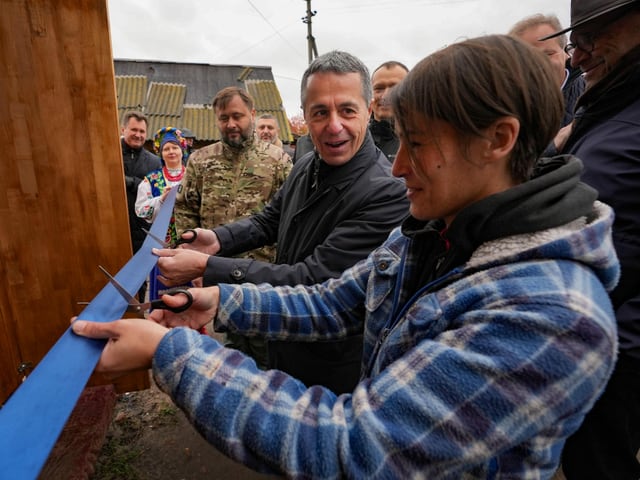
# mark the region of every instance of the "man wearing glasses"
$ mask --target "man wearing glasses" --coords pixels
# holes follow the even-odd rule
[[[577,102],[575,119],[567,139],[560,147],[560,153],[574,154],[583,161],[585,169],[582,180],[598,190],[600,200],[612,206],[616,215],[613,227],[613,238],[622,269],[620,282],[611,295],[618,323],[619,357],[613,374],[605,391],[576,433],[567,440],[563,454],[562,466],[567,479],[640,479],[640,464],[636,458],[640,444],[640,0],[571,0],[571,27],[545,38],[550,38],[571,30],[570,41],[565,50],[571,57],[571,65],[582,70],[586,84],[586,91]]]

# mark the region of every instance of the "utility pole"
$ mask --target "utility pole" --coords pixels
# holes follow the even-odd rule
[[[307,32],[308,54],[308,62],[311,63],[318,55],[316,43],[312,33],[312,17],[316,15],[317,12],[311,10],[311,0],[303,0],[306,2],[307,6],[306,16],[302,18],[303,23],[307,24]]]

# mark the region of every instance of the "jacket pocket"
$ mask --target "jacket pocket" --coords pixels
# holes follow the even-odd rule
[[[367,311],[372,312],[376,310],[386,301],[393,290],[396,283],[396,279],[400,268],[400,258],[388,249],[382,248],[377,248],[371,255],[370,259],[373,263],[373,267],[371,271],[367,285],[367,291],[365,305]],[[389,299],[390,304],[392,299]]]

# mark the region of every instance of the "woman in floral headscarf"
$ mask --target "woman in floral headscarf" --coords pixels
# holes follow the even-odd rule
[[[179,184],[185,172],[184,160],[186,159],[187,146],[186,141],[183,137],[181,131],[173,127],[164,127],[156,132],[154,139],[154,147],[162,162],[162,168],[148,173],[139,185],[135,207],[137,215],[152,224],[166,196],[171,189]],[[149,296],[151,300],[158,298],[166,287],[157,280],[158,272],[155,266],[150,275]],[[174,219],[172,215],[167,232],[165,241],[172,244],[178,239]]]

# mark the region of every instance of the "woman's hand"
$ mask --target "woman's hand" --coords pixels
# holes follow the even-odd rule
[[[168,195],[172,188],[171,186],[166,186],[163,192],[160,197],[160,202],[163,203],[166,199],[167,195]]]
[[[130,371],[150,368],[153,356],[161,340],[169,329],[155,322],[142,319],[123,319],[110,322],[97,322],[78,319],[75,316],[72,320],[72,331],[80,336],[97,339],[107,339],[107,343],[101,355],[96,371],[109,374],[113,378]]]

